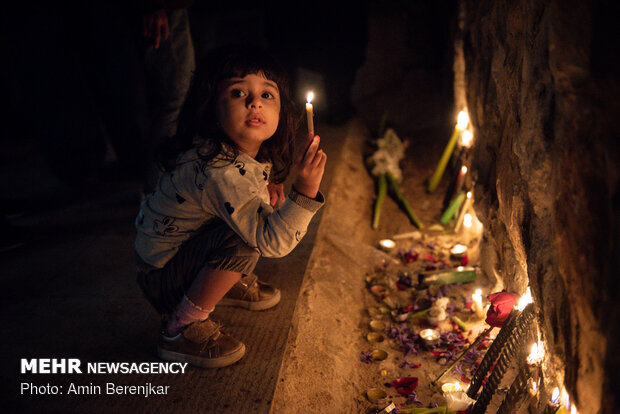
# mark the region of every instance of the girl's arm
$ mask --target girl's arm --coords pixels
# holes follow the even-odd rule
[[[315,213],[324,203],[322,195],[317,191],[314,198],[310,198],[294,189],[288,195],[279,210],[274,210],[269,201],[265,183],[260,176],[245,171],[241,173],[239,169],[231,166],[230,168],[215,168],[205,182],[201,203],[206,211],[220,218],[250,246],[258,250],[265,257],[280,257],[286,255],[296,246],[306,233],[307,227]]]

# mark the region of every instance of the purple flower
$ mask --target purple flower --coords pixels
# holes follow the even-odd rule
[[[457,375],[462,376],[466,375],[462,368],[461,364],[457,364],[454,368],[452,372]]]
[[[369,364],[373,362],[373,359],[370,353],[369,352],[361,351],[361,362]]]
[[[392,325],[388,328],[387,332],[387,336],[392,339],[396,338],[400,333],[400,331],[396,326]]]
[[[410,395],[408,396],[406,401],[405,404],[407,405],[416,403],[421,404],[423,403],[417,398],[417,395],[415,391],[412,391]]]

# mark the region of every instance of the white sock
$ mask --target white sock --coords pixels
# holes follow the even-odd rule
[[[178,335],[183,329],[185,327],[196,321],[202,321],[208,319],[209,315],[214,309],[206,310],[204,309],[194,303],[185,295],[181,301],[177,306],[166,326],[167,334],[170,336]]]

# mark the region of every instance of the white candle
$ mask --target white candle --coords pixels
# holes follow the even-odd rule
[[[313,92],[309,92],[307,96],[306,110],[307,118],[307,125],[309,134],[314,135],[313,112],[313,106],[311,102],[313,100],[314,96]]]
[[[459,232],[463,223],[467,228],[471,227],[472,219],[471,215],[467,212],[471,207],[473,203],[473,195],[471,191],[468,191],[466,195],[466,199],[457,219],[455,227],[455,232]],[[470,217],[466,220],[466,216]]]
[[[472,309],[478,318],[480,318],[484,317],[484,309],[482,303],[482,293],[481,289],[476,289],[474,293],[472,295]]]

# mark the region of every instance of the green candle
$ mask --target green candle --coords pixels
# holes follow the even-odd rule
[[[460,192],[457,196],[444,212],[440,219],[440,223],[444,225],[448,223],[458,210],[465,199],[465,192]]]
[[[381,174],[377,179],[377,196],[374,207],[373,214],[372,228],[377,230],[379,223],[380,215],[383,202],[387,193],[387,185],[386,174]]]
[[[460,266],[456,268],[442,270],[430,273],[420,273],[418,276],[418,282],[420,286],[452,284],[462,282],[469,282],[475,280],[476,275],[476,271],[474,267],[466,267]]]
[[[469,122],[469,118],[466,111],[461,111],[458,116],[457,120],[457,124],[451,137],[446,146],[435,171],[429,180],[428,191],[433,192],[437,187],[442,177],[448,162],[451,156],[460,133],[466,129]]]

